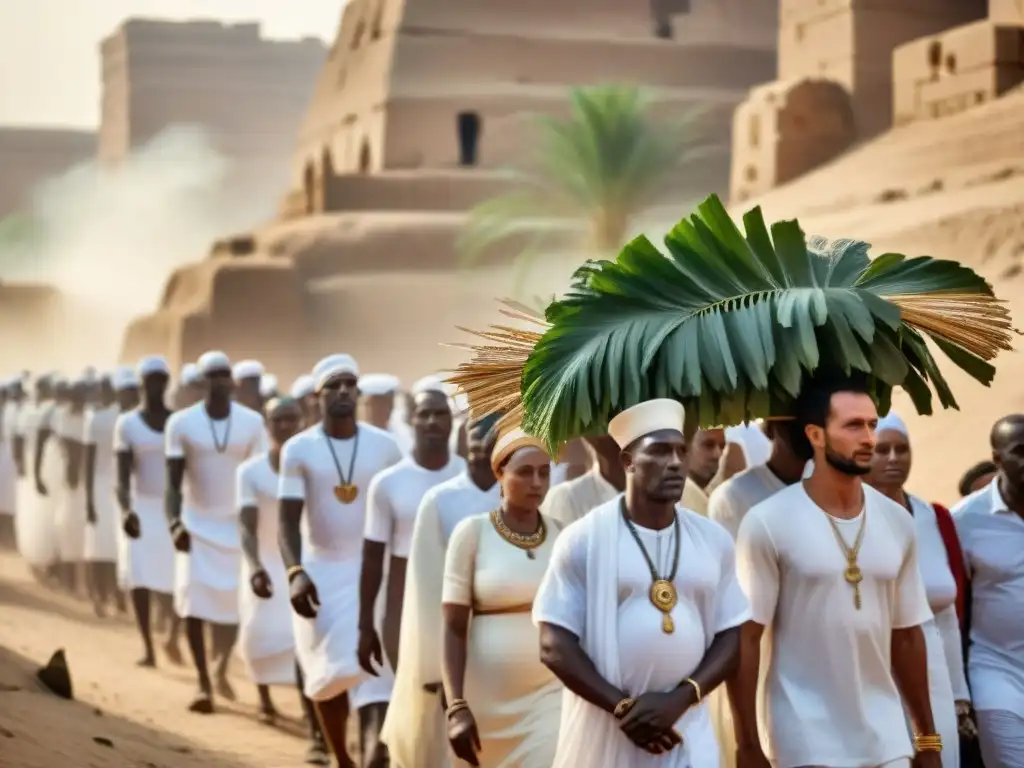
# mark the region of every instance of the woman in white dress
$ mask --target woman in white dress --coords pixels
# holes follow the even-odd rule
[[[36,577],[42,579],[56,561],[56,539],[52,506],[49,502],[49,497],[40,493],[41,472],[37,463],[37,450],[40,440],[40,431],[52,408],[51,385],[48,377],[40,377],[35,384],[35,398],[23,405],[18,416],[14,452],[19,475],[16,526],[16,543],[18,553],[28,564]]]
[[[236,501],[239,509],[243,558],[240,594],[240,654],[253,682],[257,685],[260,701],[260,722],[273,725],[278,714],[270,696],[270,685],[294,685],[296,680],[294,643],[287,573],[278,542],[279,518],[277,494],[278,490],[281,448],[286,441],[301,430],[302,412],[297,402],[290,398],[273,398],[265,407],[271,449],[242,462],[236,473],[237,485]]]
[[[951,567],[951,561],[963,562],[949,512],[904,491],[904,485],[910,473],[912,455],[907,427],[898,415],[891,413],[879,421],[876,432],[876,446],[868,481],[873,487],[906,508],[915,520],[919,566],[934,618],[922,627],[926,639],[930,694],[935,725],[946,747],[942,752],[942,768],[959,768],[959,733],[976,734],[971,715],[970,695],[964,671],[959,617],[957,613],[958,585],[955,573],[962,573],[960,566]],[[944,526],[949,533],[943,532],[942,515],[949,519]]]
[[[88,388],[85,380],[80,378],[73,381],[67,391],[66,403],[55,415],[53,432],[59,441],[62,474],[56,493],[56,517],[58,549],[65,587],[73,593],[77,593],[80,583],[84,582],[86,554],[85,546],[86,514],[85,486],[82,480],[84,459],[84,431],[85,413]]]
[[[544,575],[559,528],[538,511],[550,485],[551,460],[542,443],[517,429],[498,439],[491,460],[502,491],[502,505],[490,513],[466,518],[453,530],[446,555],[442,607],[444,621],[443,672],[450,744],[457,757],[470,764],[487,768],[550,768],[556,750],[563,686],[540,661],[538,631],[531,619],[533,599]]]
[[[88,563],[87,583],[97,616],[105,616],[107,605],[116,602],[119,516],[116,512],[114,498],[115,475],[114,468],[114,428],[119,412],[111,379],[104,377],[99,384],[97,402],[86,414],[84,430],[84,484],[86,509],[85,558]]]

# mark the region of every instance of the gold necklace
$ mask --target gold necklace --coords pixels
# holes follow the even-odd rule
[[[535,559],[536,556],[534,550],[540,547],[546,539],[546,526],[543,518],[538,514],[538,529],[532,534],[520,534],[510,529],[504,521],[501,508],[491,511],[490,518],[492,524],[501,537],[514,546],[525,551],[529,559]]]
[[[866,525],[866,505],[861,514],[861,522],[852,547],[847,544],[834,518],[823,510],[829,523],[833,533],[847,561],[847,566],[844,572],[844,578],[854,589],[854,606],[859,611],[862,604],[860,590],[860,585],[863,580],[863,573],[857,561],[864,536]]]
[[[678,601],[678,593],[674,583],[677,574],[680,558],[680,527],[678,513],[673,516],[674,555],[670,573],[663,577],[659,575],[657,568],[641,539],[638,530],[629,515],[624,495],[620,505],[621,514],[625,523],[647,564],[651,575],[652,583],[647,596],[654,607],[662,613],[662,629],[665,634],[673,634],[675,627],[671,614]]]

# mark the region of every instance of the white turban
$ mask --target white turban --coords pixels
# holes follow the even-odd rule
[[[143,357],[136,366],[135,373],[139,380],[151,375],[158,374],[170,375],[170,367],[167,361],[164,357],[157,355]],[[181,375],[185,377],[185,369]],[[192,366],[193,372],[196,366]]]
[[[110,375],[111,384],[114,390],[118,392],[137,387],[138,385],[138,379],[136,375],[136,371],[130,366],[123,365],[117,367]]]
[[[685,420],[685,411],[683,405],[677,401],[669,399],[654,399],[636,405],[615,416],[609,423],[608,432],[620,448],[624,449],[638,439],[654,432],[671,429],[683,433]]]
[[[184,386],[193,385],[199,383],[202,378],[198,365],[191,363],[187,363],[182,368],[179,377],[179,386]]]
[[[876,434],[886,430],[890,430],[895,431],[903,435],[904,437],[909,439],[909,432],[905,423],[901,417],[892,410],[887,415],[879,420],[876,429]]]
[[[318,392],[323,389],[325,385],[333,379],[343,374],[349,374],[358,378],[359,374],[358,365],[353,357],[347,354],[334,354],[321,359],[313,369],[313,376],[315,383],[315,391]]]
[[[264,366],[259,361],[250,359],[238,362],[232,369],[232,376],[235,381],[239,381],[252,378],[259,378],[263,376],[265,372]]]
[[[302,399],[314,393],[315,389],[315,381],[312,375],[308,374],[303,374],[296,378],[291,387],[290,392],[290,396],[295,399]]]
[[[754,422],[726,427],[725,432],[726,441],[739,445],[742,450],[747,466],[751,467],[765,464],[770,457],[772,448],[771,441],[763,431],[763,423],[760,419]]]
[[[400,388],[400,382],[398,378],[390,374],[382,373],[372,373],[360,376],[358,382],[360,393],[367,396],[381,396],[395,393]]]
[[[201,355],[197,363],[200,374],[204,377],[211,375],[213,373],[224,371],[231,372],[232,369],[229,357],[224,352],[218,351],[209,351]]]
[[[272,374],[262,374],[260,378],[260,385],[259,390],[262,397],[267,398],[271,397],[277,392],[278,382],[277,377]]]
[[[414,396],[427,392],[438,392],[447,396],[449,395],[449,389],[441,378],[433,375],[429,375],[421,378],[413,384],[410,393]]]

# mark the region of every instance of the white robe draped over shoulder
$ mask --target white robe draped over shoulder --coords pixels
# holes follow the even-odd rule
[[[238,585],[241,566],[240,535],[235,504],[235,476],[240,464],[248,458],[268,449],[263,417],[258,412],[232,401],[228,419],[210,420],[203,401],[170,416],[165,429],[166,459],[185,459],[184,494],[181,519],[190,537],[190,551],[176,553],[175,582],[175,608],[179,616],[195,618],[210,622],[229,625],[238,623]]]
[[[692,511],[677,507],[680,537],[679,567],[674,581],[679,599],[671,614],[676,627],[673,635],[662,632],[662,614],[649,602],[650,570],[622,518],[620,495],[566,528],[556,542],[549,568],[534,603],[533,621],[561,627],[575,634],[603,678],[633,697],[649,691],[671,691],[696,670],[717,633],[743,624],[750,616],[749,606],[736,577],[733,543],[725,529]],[[706,704],[698,705],[684,714],[676,725],[684,743],[667,754],[655,756],[637,749],[622,733],[613,717],[566,689],[554,768],[576,768],[580,766],[615,766],[619,768],[719,768],[719,752]],[[673,526],[657,532],[637,526],[637,531],[660,573],[670,573],[674,538]]]

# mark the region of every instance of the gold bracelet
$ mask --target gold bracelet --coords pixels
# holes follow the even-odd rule
[[[464,699],[460,698],[453,701],[446,711],[446,717],[449,718],[458,712],[469,708],[468,702]]]
[[[620,719],[627,715],[636,703],[635,699],[631,697],[627,697],[618,702],[613,711],[613,715],[616,719]]]
[[[940,734],[914,734],[914,744],[916,752],[941,752],[943,748],[942,740]]]
[[[697,698],[697,704],[700,704],[702,701],[702,693],[700,685],[692,678],[687,678],[683,681],[692,685],[695,690]]]
[[[287,575],[287,580],[289,584],[293,577],[300,573],[305,573],[304,568],[300,565],[295,565],[288,568],[286,573]]]

